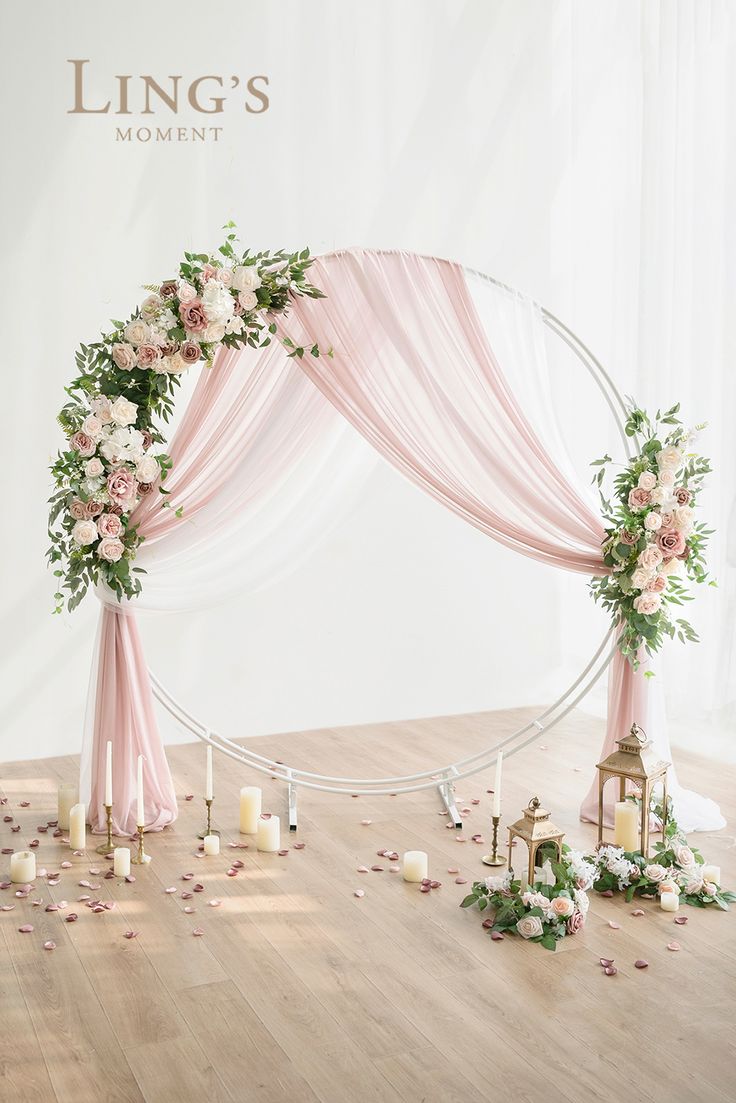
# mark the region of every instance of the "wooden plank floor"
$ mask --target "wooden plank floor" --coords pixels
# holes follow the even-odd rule
[[[284,856],[258,854],[252,839],[238,836],[237,790],[245,783],[263,784],[265,808],[286,817],[284,788],[216,755],[214,820],[222,832],[222,857],[198,858],[196,834],[202,823],[203,746],[187,744],[168,752],[181,808],[176,827],[146,839],[154,861],[130,885],[88,873],[107,864],[92,852],[80,858],[36,827],[55,817],[57,781],[75,777],[75,758],[6,763],[0,780],[19,834],[0,823],[1,846],[19,849],[38,837],[38,865],[56,871],[65,858],[74,863],[52,888],[41,877],[27,901],[0,891],[0,903],[16,907],[0,914],[0,1099],[36,1103],[242,1101],[306,1103],[421,1103],[505,1099],[567,1103],[626,1099],[645,1102],[734,1099],[734,982],[736,978],[736,915],[684,908],[690,922],[679,928],[651,902],[643,918],[631,917],[632,905],[593,896],[586,930],[554,954],[514,939],[492,943],[477,914],[457,908],[465,891],[446,870],[456,866],[469,881],[485,873],[479,859],[485,849],[447,829],[434,793],[371,799],[302,792],[298,836],[281,835],[287,847],[298,839],[307,845]],[[364,777],[405,773],[473,753],[532,714],[517,710],[263,738],[248,745],[306,768]],[[504,819],[515,818],[530,796],[538,793],[574,846],[592,844],[594,829],[577,821],[577,808],[589,782],[601,736],[601,723],[578,713],[505,765]],[[676,757],[681,780],[718,801],[728,819],[736,813],[733,778],[717,764],[682,753]],[[375,855],[380,848],[425,848],[442,889],[423,896]],[[490,776],[462,781],[458,796],[472,808],[464,835],[488,829]],[[729,829],[693,839],[736,885],[736,841]],[[115,902],[115,909],[97,915],[78,902],[80,879],[101,885],[92,895]],[[189,902],[196,912],[187,916],[181,894],[197,881],[206,887]],[[597,964],[599,956],[615,957],[620,973],[608,979]],[[65,910],[48,914],[32,900],[69,903]],[[237,878],[225,875],[233,856],[245,862]],[[378,864],[384,872],[357,873],[356,866]],[[683,950],[669,953],[665,945],[676,936]],[[651,963],[645,972],[632,967],[641,956]],[[80,917],[74,924],[62,920],[71,907]],[[34,923],[33,934],[18,933],[22,923]],[[58,944],[53,953],[42,950],[46,938]],[[122,937],[129,928],[141,932],[133,941]],[[249,841],[248,849],[229,849],[236,841]]]

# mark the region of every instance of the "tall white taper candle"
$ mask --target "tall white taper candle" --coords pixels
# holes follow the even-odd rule
[[[144,756],[139,755],[137,765],[137,826],[141,827],[145,825],[145,821],[143,783],[143,764]]]
[[[105,793],[105,797],[104,802],[106,806],[112,806],[112,742],[107,740],[106,749]]]
[[[213,800],[213,779],[212,756],[212,748],[209,744],[206,749],[206,771],[205,794],[205,800]]]
[[[492,815],[500,817],[501,811],[501,786],[503,758],[503,751],[499,751],[497,757],[492,808]]]

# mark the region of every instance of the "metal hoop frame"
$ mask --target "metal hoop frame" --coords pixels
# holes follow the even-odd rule
[[[201,740],[234,760],[287,785],[290,829],[297,830],[296,787],[332,793],[380,796],[436,789],[456,827],[462,828],[462,820],[455,805],[453,791],[455,782],[483,771],[495,763],[498,751],[502,749],[506,758],[524,749],[557,724],[583,699],[607,668],[615,651],[614,628],[610,628],[580,675],[557,701],[528,723],[490,747],[458,761],[413,774],[366,779],[327,775],[301,770],[257,753],[221,735],[199,720],[173,697],[153,672],[149,671],[154,696],[176,721]],[[610,410],[621,436],[627,457],[631,458],[631,443],[624,431],[626,408],[623,398],[607,372],[583,342],[551,312],[540,306],[543,323],[567,345],[596,383]],[[464,269],[470,274],[516,295],[514,289],[490,276],[472,269]]]

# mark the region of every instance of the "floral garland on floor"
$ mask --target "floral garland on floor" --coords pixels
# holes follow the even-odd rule
[[[166,497],[165,479],[171,467],[170,457],[154,446],[166,444],[159,422],[169,420],[181,374],[197,363],[209,368],[219,347],[267,346],[276,330],[272,315],[286,312],[293,296],[323,297],[322,292],[308,282],[306,274],[312,262],[308,248],[298,253],[238,252],[234,223],[228,223],[226,239],[215,255],[185,253],[176,276],[145,288],[149,293],[126,321],[112,321],[113,329],[91,344],[81,344],[76,354],[77,376],[65,390],[69,398],[57,418],[69,441],[50,468],[55,486],[50,502],[48,559],[58,580],[55,613],[61,613],[65,597],[70,611],[80,603],[89,586],[102,579],[120,600],[140,593],[142,569],[132,565],[142,539],[129,520],[142,497],[156,490]],[[319,347],[298,348],[286,339],[289,356],[320,355]]]
[[[619,627],[618,647],[636,669],[642,647],[651,654],[659,650],[665,636],[698,642],[697,634],[687,620],[673,615],[674,607],[692,599],[680,572],[695,584],[708,582],[704,553],[711,530],[695,519],[695,508],[705,475],[712,470],[709,460],[687,449],[702,426],[688,431],[678,418],[679,404],[653,418],[631,403],[625,428],[627,436],[644,436],[642,449],[614,479],[615,505],[606,498],[601,488],[611,456],[592,461],[599,469],[593,480],[600,492],[606,533],[602,546],[604,563],[611,571],[589,583],[595,601],[601,603]]]

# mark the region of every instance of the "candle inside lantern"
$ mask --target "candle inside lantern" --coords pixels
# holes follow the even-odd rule
[[[406,882],[415,883],[420,882],[428,876],[428,856],[425,852],[419,851],[409,851],[404,854],[403,859],[403,878]]]
[[[218,835],[207,835],[204,839],[204,852],[206,855],[215,856],[219,854],[220,850],[220,839]]]
[[[638,850],[639,817],[637,805],[631,801],[620,801],[615,804],[614,817],[614,841],[616,845],[622,847],[625,852],[634,852]]]
[[[670,912],[675,912],[679,910],[679,894],[674,892],[663,892],[660,896],[660,908],[665,911]]]
[[[137,764],[137,822],[136,826],[141,827],[145,826],[144,794],[143,789],[143,756],[139,754]]]
[[[280,846],[280,820],[278,816],[271,815],[267,818],[262,816],[258,819],[257,828],[257,850],[264,852],[277,852]]]
[[[112,806],[112,742],[107,740],[106,751],[105,791],[104,802],[106,806]]]
[[[63,830],[68,831],[69,827],[69,816],[71,808],[79,802],[79,793],[78,784],[76,783],[61,783],[58,788],[57,799],[57,810],[58,826]]]
[[[720,887],[721,879],[721,872],[720,867],[713,865],[702,865],[700,868],[700,872],[704,882],[714,884]]]
[[[70,809],[69,824],[69,840],[71,849],[76,850],[86,850],[86,812],[84,803],[77,803]]]
[[[206,771],[205,794],[205,800],[213,800],[213,775],[212,752],[212,747],[208,744],[206,751]]]
[[[503,751],[499,751],[496,764],[494,787],[492,806],[492,815],[495,817],[500,817],[501,811],[501,787],[502,775]]]
[[[240,833],[256,834],[262,807],[262,790],[257,787],[243,787],[240,791]]]
[[[11,882],[16,883],[26,884],[35,880],[36,874],[36,865],[35,854],[31,851],[20,851],[11,855],[10,862],[10,878]]]
[[[129,848],[125,847],[116,847],[113,853],[113,871],[116,876],[122,877],[126,877],[130,875],[131,861],[131,853]]]

